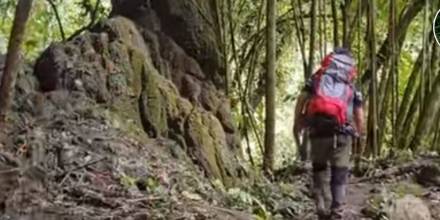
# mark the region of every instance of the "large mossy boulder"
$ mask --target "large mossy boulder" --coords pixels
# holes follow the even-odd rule
[[[225,184],[230,185],[238,178],[241,171],[239,149],[234,126],[231,119],[226,99],[210,79],[201,77],[201,70],[196,60],[188,55],[170,38],[161,33],[147,32],[151,35],[146,36],[146,31],[139,31],[138,27],[130,20],[124,17],[116,16],[98,25],[90,31],[76,37],[72,41],[53,44],[43,53],[36,63],[35,72],[43,92],[49,92],[55,90],[64,90],[82,93],[113,112],[112,116],[124,119],[124,127],[140,127],[152,138],[167,138],[176,140],[186,151],[190,155],[194,162],[200,165],[210,177],[222,180]],[[176,60],[186,60],[185,65],[174,65]],[[165,52],[157,51],[168,46],[175,48]],[[160,42],[169,42],[161,46]],[[174,73],[181,75],[177,78]],[[203,94],[210,95],[203,98]]]

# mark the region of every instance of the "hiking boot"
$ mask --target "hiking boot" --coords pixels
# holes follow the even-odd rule
[[[341,205],[341,207],[336,208],[332,208],[330,215],[330,216],[329,220],[343,220],[344,218],[344,210]]]
[[[331,218],[331,213],[330,211],[322,212],[320,213],[318,210],[317,217],[318,215],[318,220],[330,220]]]

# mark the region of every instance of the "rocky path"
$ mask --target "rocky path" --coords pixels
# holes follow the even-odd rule
[[[351,182],[347,190],[347,213],[346,220],[392,219],[393,220],[409,220],[413,219],[426,220],[440,220],[440,186],[438,181],[440,176],[436,176],[436,171],[432,170],[439,168],[431,161],[427,161],[425,165],[418,167],[415,165],[409,165],[415,169],[407,169],[406,166],[391,168],[376,175],[380,178],[352,178]],[[404,171],[406,172],[397,172],[394,170]],[[386,175],[387,171],[391,174]]]
[[[347,190],[347,211],[349,215],[353,219],[368,219],[362,214],[362,210],[367,206],[367,202],[369,198],[369,196],[371,192],[374,187],[373,185],[366,183],[359,183],[355,184],[350,184],[349,188]]]
[[[347,197],[346,210],[344,220],[380,220],[384,219],[399,220],[440,220],[440,174],[438,166],[438,159],[431,159],[421,158],[408,163],[391,166],[383,169],[379,169],[375,171],[367,177],[351,177],[350,183],[347,190]],[[308,213],[297,219],[317,220],[317,217],[313,214]]]
[[[365,215],[363,210],[368,206],[368,201],[371,196],[373,191],[374,191],[375,185],[370,183],[354,183],[352,182],[349,186],[347,190],[347,196],[346,213],[345,220],[369,220],[374,219]],[[302,217],[307,220],[317,220],[317,216],[311,213],[309,213]]]

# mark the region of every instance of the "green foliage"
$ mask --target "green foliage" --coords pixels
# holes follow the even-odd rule
[[[388,220],[387,214],[387,210],[392,203],[393,199],[392,195],[385,191],[382,191],[381,194],[378,194],[371,197],[367,202],[368,206],[363,211],[366,215],[373,218],[374,219],[384,220]]]
[[[391,187],[392,191],[392,192],[396,194],[397,198],[402,198],[407,195],[413,195],[417,197],[419,197],[423,196],[424,190],[421,186],[417,184],[405,183],[398,183],[394,184],[395,185]]]
[[[258,181],[253,183],[244,185],[240,185],[236,188],[229,189],[226,193],[227,205],[236,208],[234,209],[242,210],[253,213],[258,219],[289,219],[300,216],[302,211],[306,210],[309,206],[312,207],[311,201],[309,201],[307,196],[303,195],[300,190],[302,186],[301,184],[295,185],[281,181],[279,182],[273,183],[262,181]]]
[[[228,190],[228,196],[229,202],[234,208],[241,209],[246,209],[249,207],[253,207],[251,211],[260,219],[264,220],[269,219],[270,215],[266,209],[266,208],[258,198],[239,188],[232,188]]]
[[[62,40],[55,14],[47,0],[34,1],[32,13],[27,25],[25,42],[24,43],[24,53],[27,58],[34,58],[53,41],[58,41]],[[91,6],[96,4],[96,0],[53,0],[61,17],[61,22],[67,37],[90,22],[91,17],[86,15],[91,13]],[[0,19],[0,53],[5,53],[14,16],[16,0],[0,1],[0,14],[2,15]],[[97,12],[97,19],[103,18],[109,13],[110,7],[110,0],[102,0],[99,8]]]
[[[121,184],[125,187],[128,188],[135,187],[136,185],[136,180],[137,182],[136,178],[131,177],[126,175],[122,175],[120,179]]]

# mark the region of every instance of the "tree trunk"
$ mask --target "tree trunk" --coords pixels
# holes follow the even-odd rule
[[[434,138],[432,143],[432,147],[430,149],[434,151],[440,151],[440,113],[437,113],[436,126],[434,133]]]
[[[346,48],[350,48],[351,46],[349,39],[349,33],[350,15],[350,8],[352,1],[353,0],[345,0],[343,6],[342,6],[343,24],[343,47]]]
[[[427,40],[428,34],[426,30],[427,30],[427,14],[428,16],[427,9],[427,5],[428,1],[425,1],[425,5],[423,13],[423,42],[423,46],[422,50],[423,52],[422,73],[424,74],[420,74],[420,83],[421,87],[420,98],[421,105],[420,106],[420,112],[424,112],[426,100],[425,101],[426,93],[425,95],[426,87],[426,78],[425,74],[429,73],[428,72],[427,65],[427,59],[428,59],[427,55],[428,51],[428,47],[425,47]]]
[[[390,70],[392,93],[391,97],[392,97],[391,103],[392,107],[391,109],[392,139],[392,147],[395,147],[397,142],[397,135],[396,131],[397,119],[397,115],[399,99],[399,80],[398,73],[399,75],[398,63],[398,59],[400,56],[400,51],[397,50],[396,44],[395,29],[395,25],[397,20],[396,16],[397,10],[397,4],[396,0],[391,0],[390,7],[389,31],[391,36],[391,66]]]
[[[317,18],[318,28],[318,33],[319,41],[318,39],[319,56],[319,60],[322,60],[323,56],[324,58],[324,54],[323,45],[326,43],[324,42],[323,41],[323,33],[324,33],[323,29],[323,25],[322,21],[325,16],[325,15],[322,8],[322,4],[323,4],[321,0],[318,0],[318,9],[320,13],[319,14]]]
[[[397,116],[397,121],[398,121],[396,129],[397,134],[402,135],[402,131],[404,122],[406,120],[410,106],[412,98],[417,87],[418,79],[417,81],[418,75],[421,71],[421,67],[423,60],[423,51],[420,51],[420,52],[416,61],[414,64],[413,68],[407,83],[404,94],[401,101]]]
[[[360,32],[360,25],[362,21],[362,17],[363,17],[366,11],[366,7],[365,4],[369,2],[359,0],[357,3],[356,10],[356,12],[354,16],[352,16],[353,18],[350,24],[348,26],[352,28],[349,30],[348,37],[349,38],[348,41],[351,46],[356,36],[356,28],[355,28],[357,25],[357,31]]]
[[[306,75],[305,79],[309,78],[313,73],[314,63],[315,43],[316,37],[315,39],[316,31],[316,0],[312,0],[311,5],[310,12],[311,16],[310,27],[310,33],[309,52],[309,58],[307,75]]]
[[[438,60],[440,56],[440,50],[437,46],[437,45],[432,47],[430,63],[431,69],[430,69],[432,72],[431,77],[434,79],[437,75],[435,74],[439,74],[440,67],[440,63]],[[429,86],[431,90],[433,86],[433,80],[432,79],[430,84]],[[432,35],[431,36],[432,38]]]
[[[20,48],[24,38],[24,34],[26,25],[30,12],[32,5],[33,0],[19,0],[17,4],[16,9],[14,21],[8,47],[8,52],[6,58],[4,71],[1,82],[0,89],[0,126],[6,122],[6,116],[9,109],[11,105],[11,101],[13,92],[13,88],[15,83],[16,73],[18,69],[20,57]]]
[[[398,146],[403,149],[407,149],[409,141],[410,141],[414,131],[414,122],[415,122],[417,118],[417,114],[420,110],[419,111],[420,103],[420,90],[421,92],[420,86],[421,88],[420,83],[417,87],[416,92],[414,95],[410,104],[409,110],[405,120],[404,121],[402,127],[402,133],[399,137],[398,142]]]
[[[417,124],[414,137],[410,145],[410,149],[416,150],[418,149],[423,139],[425,139],[430,132],[434,124],[435,120],[436,113],[440,110],[440,99],[438,98],[440,95],[440,74],[436,78],[433,89],[429,96],[427,98],[427,104],[420,116],[420,120]]]
[[[392,75],[391,73],[389,74],[384,76],[381,80],[381,82],[379,88],[379,95],[378,93],[379,98],[377,103],[378,107],[377,106],[378,112],[378,122],[379,126],[378,133],[378,145],[379,149],[382,149],[385,137],[387,130],[388,115],[390,106],[390,98],[392,95],[391,90],[392,92]],[[388,68],[384,66],[383,72],[386,72]]]
[[[333,33],[334,47],[338,47],[339,46],[338,25],[337,11],[336,4],[336,0],[332,0],[331,3],[332,16],[333,22]]]
[[[291,4],[293,8],[293,12],[294,20],[293,19],[297,40],[298,38],[298,45],[300,49],[302,60],[304,75],[304,80],[307,80],[307,76],[308,66],[306,54],[305,43],[305,32],[302,24],[304,24],[303,19],[301,15],[300,17],[301,11],[297,5],[302,5],[300,4],[296,4],[302,2],[298,0],[297,2],[293,0],[291,0]]]
[[[373,156],[379,156],[378,147],[377,116],[377,94],[376,61],[376,49],[375,26],[375,0],[369,1],[368,14],[368,42],[369,54],[370,68],[373,72],[370,87],[370,91],[369,108],[370,106],[369,113],[369,132],[368,143],[370,147],[371,145]]]
[[[397,136],[397,142],[401,148],[407,147],[413,129],[410,127],[417,118],[415,118],[417,111],[420,107],[421,103],[421,97],[422,88],[419,75],[426,73],[422,69],[422,65],[424,57],[424,53],[422,49],[419,54],[416,62],[413,67],[412,72],[409,79],[400,105],[399,110],[397,117],[397,124],[395,129]],[[430,39],[424,47],[436,46],[436,42],[433,42],[433,38]],[[430,69],[435,69],[437,63],[435,62],[430,65]],[[437,72],[436,70],[433,72]]]
[[[321,4],[322,8],[320,9],[321,11],[322,16],[323,34],[324,34],[323,39],[323,51],[324,57],[327,53],[327,22],[326,11],[327,11],[326,2],[328,1],[322,0]]]
[[[265,132],[265,149],[264,156],[263,167],[266,172],[270,172],[273,170],[274,160],[275,134],[275,85],[276,65],[275,67],[276,59],[276,22],[275,24],[276,16],[276,0],[267,0],[267,42],[266,63],[267,67],[266,76],[266,109]]]

